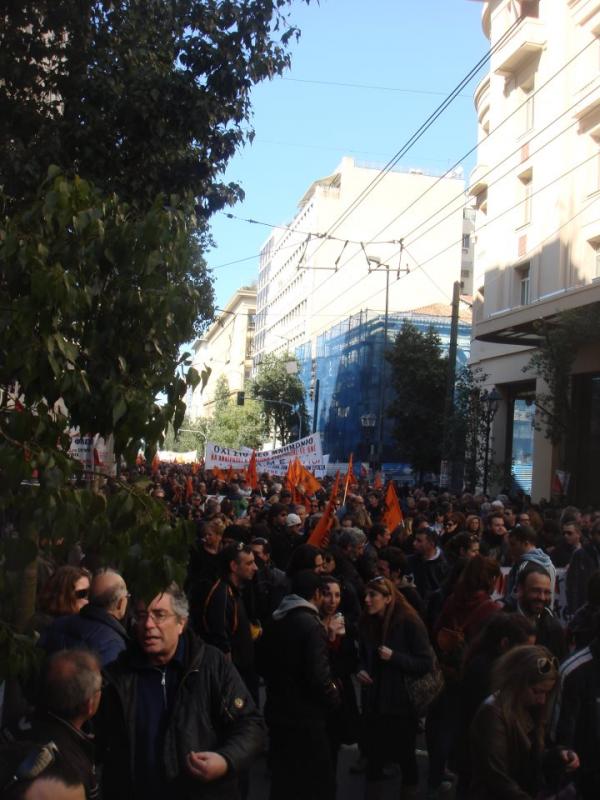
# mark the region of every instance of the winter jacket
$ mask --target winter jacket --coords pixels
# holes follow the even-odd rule
[[[364,714],[406,717],[414,716],[405,685],[405,675],[417,677],[424,675],[432,669],[433,663],[428,636],[423,623],[409,618],[405,618],[392,623],[384,642],[374,641],[366,635],[360,635],[360,669],[367,671],[374,684],[363,687],[363,699],[362,706]],[[381,660],[377,649],[382,644],[392,649],[392,657],[387,661]]]
[[[449,567],[446,559],[439,547],[434,558],[427,560],[423,559],[421,555],[417,554],[410,556],[408,560],[407,573],[413,576],[415,587],[426,604],[431,594],[439,588],[449,571]]]
[[[86,800],[96,800],[100,797],[94,759],[94,744],[93,737],[74,727],[67,721],[51,713],[41,711],[31,719],[21,720],[19,726],[9,732],[4,730],[0,739],[4,743],[15,739],[42,745],[52,741],[58,746],[57,763],[58,767],[65,765],[76,775],[85,787]]]
[[[502,566],[506,564],[508,557],[508,550],[506,542],[506,536],[498,536],[486,530],[482,534],[480,542],[480,549],[481,555],[495,559]]]
[[[264,725],[252,699],[236,670],[217,649],[198,640],[188,630],[180,638],[183,652],[181,669],[174,692],[168,693],[163,683],[164,702],[168,704],[165,725],[158,740],[153,745],[164,779],[164,797],[172,797],[178,800],[232,800],[237,797],[237,774],[248,769],[265,745]],[[166,674],[160,667],[151,667],[138,647],[132,646],[106,669],[108,684],[104,690],[99,711],[95,719],[99,759],[103,765],[103,797],[113,800],[143,800],[143,795],[134,785],[139,686],[146,670],[153,669]],[[228,772],[220,779],[206,783],[189,776],[185,764],[186,755],[191,752],[213,751],[218,753],[228,762]]]
[[[494,696],[490,696],[482,703],[471,725],[470,736],[472,779],[469,795],[470,800],[535,800],[544,786],[544,771],[546,767],[552,768],[560,760],[558,749],[540,753],[533,742],[514,726],[506,721],[496,704]]]
[[[455,630],[461,629],[467,642],[473,639],[480,631],[489,617],[501,610],[502,606],[491,599],[485,591],[478,591],[464,601],[458,600],[455,594],[449,596],[443,607],[434,629],[434,635],[442,628],[446,627]]]
[[[516,588],[518,576],[528,565],[533,564],[540,566],[546,571],[551,580],[551,588],[553,597],[556,583],[556,569],[549,555],[539,548],[535,548],[521,556],[512,567],[508,575],[505,594],[507,598],[516,594]]]
[[[98,656],[103,667],[115,660],[122,651],[126,649],[129,639],[127,632],[120,622],[104,609],[88,604],[77,614],[67,615],[58,618],[47,628],[41,634],[39,645],[49,654],[65,649],[84,647],[94,651]]]
[[[297,595],[292,594],[285,597],[273,615],[273,621],[265,630],[258,644],[258,669],[265,679],[267,694],[265,716],[269,725],[278,724],[290,725],[309,722],[324,723],[329,712],[339,706],[339,693],[332,676],[326,641],[326,633],[314,605]]]
[[[560,661],[566,656],[567,652],[566,635],[565,630],[559,620],[555,617],[550,609],[546,607],[540,615],[535,619],[530,620],[535,624],[536,630],[536,644],[548,648],[555,657]],[[523,613],[515,598],[505,600],[504,611],[510,613]]]
[[[234,665],[241,671],[251,670],[254,660],[254,647],[246,608],[239,590],[227,580],[221,578],[211,589],[206,600],[201,619],[197,623],[197,631],[207,643],[212,644],[226,654],[230,654]]]
[[[577,652],[567,659],[561,667],[560,674],[561,681],[559,697],[555,711],[555,726],[553,732],[555,739],[576,752],[580,759],[581,765],[575,776],[579,792],[584,800],[600,798],[600,762],[598,757],[600,753],[600,638],[595,638],[589,646]]]
[[[570,614],[574,614],[587,600],[587,587],[591,575],[600,568],[600,550],[595,544],[591,543],[580,548],[573,553],[566,576],[566,593],[568,610]]]

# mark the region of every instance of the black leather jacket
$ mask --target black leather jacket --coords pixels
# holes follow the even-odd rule
[[[264,748],[265,740],[264,725],[251,697],[236,670],[215,647],[204,644],[187,631],[183,635],[186,641],[186,664],[174,700],[164,738],[162,758],[169,796],[181,800],[230,800],[237,797],[237,775],[248,768]],[[111,800],[131,800],[138,797],[133,784],[136,722],[136,690],[141,654],[138,648],[131,648],[106,669],[107,684],[96,720],[99,759],[103,764],[102,795]],[[186,756],[191,751],[210,751],[219,753],[228,762],[229,770],[223,778],[209,783],[204,783],[188,775],[185,765]]]

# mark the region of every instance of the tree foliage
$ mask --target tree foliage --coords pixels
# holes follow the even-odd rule
[[[412,464],[416,471],[439,471],[442,454],[445,397],[447,374],[447,360],[442,353],[440,337],[431,326],[426,333],[421,333],[410,321],[405,321],[386,357],[391,368],[388,372],[396,396],[386,411],[394,422],[394,435],[402,457]]]
[[[172,425],[169,425],[164,437],[163,449],[174,452],[189,452],[193,450],[197,450],[200,458],[204,452],[205,443],[208,437],[209,420],[202,418],[192,421],[189,417],[185,416],[181,427],[176,434]]]
[[[267,354],[261,363],[251,387],[251,395],[260,401],[270,429],[276,433],[278,439],[283,443],[299,438],[299,415],[301,420],[302,436],[309,435],[308,418],[305,401],[305,389],[298,375],[288,372],[287,363],[297,363],[295,357],[289,354],[278,355]]]
[[[250,87],[283,70],[288,63],[287,42],[297,32],[288,20],[288,0],[147,0],[28,1],[5,4],[0,31],[0,363],[0,509],[4,520],[0,540],[0,600],[3,617],[20,627],[35,603],[36,560],[41,551],[59,563],[74,542],[124,571],[131,588],[146,595],[181,575],[191,533],[186,523],[171,524],[163,505],[148,496],[145,483],[112,482],[104,493],[82,483],[81,466],[67,456],[68,426],[114,439],[116,453],[131,462],[142,439],[153,447],[171,422],[178,430],[185,413],[184,395],[199,380],[195,369],[180,377],[188,357],[178,353],[213,315],[211,281],[202,256],[211,214],[242,196],[239,187],[221,180],[230,157],[250,137]],[[168,399],[162,408],[154,400],[160,392]]]
[[[215,395],[215,412],[213,418],[208,420],[208,438],[215,443],[232,448],[245,447],[259,449],[268,435],[268,426],[263,411],[262,404],[246,393],[244,405],[238,407],[235,396],[231,395],[227,380],[223,375],[217,383]]]

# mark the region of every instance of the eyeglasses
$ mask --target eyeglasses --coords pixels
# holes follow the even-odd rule
[[[557,671],[559,667],[559,661],[554,657],[549,658],[547,657],[542,657],[537,659],[537,670],[540,675],[546,675],[553,671]]]
[[[169,618],[178,616],[175,613],[171,613],[163,610],[152,610],[148,612],[138,612],[134,615],[133,620],[135,624],[145,624],[150,617],[156,625],[160,626],[166,622]]]
[[[75,590],[74,594],[77,599],[81,599],[88,598],[89,594],[89,588],[85,589]]]

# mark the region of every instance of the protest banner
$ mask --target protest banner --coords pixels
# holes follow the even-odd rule
[[[314,473],[315,468],[322,470],[324,466],[320,434],[316,433],[276,449],[256,453],[256,466],[258,473],[267,472],[278,475],[284,475],[290,462],[298,457],[303,466]],[[249,448],[232,448],[221,446],[212,442],[206,442],[206,448],[205,465],[206,469],[226,469],[230,467],[234,470],[245,469],[249,464],[253,451]]]
[[[161,463],[191,464],[197,461],[197,450],[184,452],[166,451],[157,451],[158,458]]]

